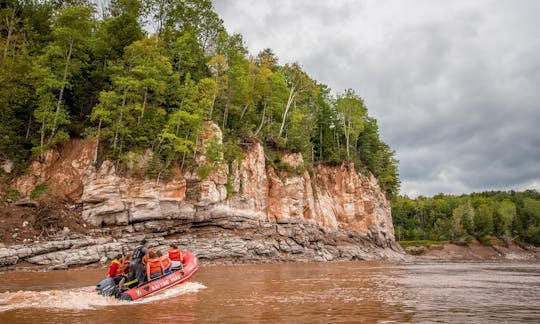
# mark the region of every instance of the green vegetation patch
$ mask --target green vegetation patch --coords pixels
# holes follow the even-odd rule
[[[443,249],[444,247],[445,241],[421,240],[412,240],[408,241],[397,241],[404,249],[408,254],[413,255],[420,255],[425,253],[433,249]]]
[[[29,198],[34,199],[38,197],[43,193],[48,191],[48,186],[45,184],[40,184],[33,189],[29,196]]]
[[[8,187],[5,191],[5,198],[10,201],[15,201],[21,198],[22,196],[20,192],[16,189],[11,187]]]
[[[409,240],[407,241],[398,241],[398,242],[402,247],[415,246],[424,246],[428,248],[434,248],[441,247],[441,249],[444,245],[445,241],[424,240]]]

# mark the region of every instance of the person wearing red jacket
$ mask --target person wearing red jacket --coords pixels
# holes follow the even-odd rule
[[[112,261],[108,271],[108,275],[107,276],[114,279],[115,284],[119,284],[124,278],[123,273],[124,275],[123,261],[124,263],[124,256],[121,254],[117,254]]]

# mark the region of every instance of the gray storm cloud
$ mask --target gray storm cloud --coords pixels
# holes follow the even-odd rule
[[[400,161],[400,177],[402,181],[402,193],[412,196],[439,193],[464,193],[473,191],[540,188],[540,54],[540,21],[536,16],[540,9],[540,1],[370,1],[286,1],[222,0],[213,2],[229,31],[241,33],[252,54],[268,46],[274,50],[282,63],[299,62],[309,74],[338,92],[351,87],[364,97],[370,113],[379,120],[381,136],[395,150]]]

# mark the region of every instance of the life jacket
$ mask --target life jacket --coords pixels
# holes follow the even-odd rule
[[[150,259],[147,259],[146,264],[147,273],[149,276],[149,278],[152,274],[157,273],[158,273],[160,276],[162,272],[161,267],[161,262],[160,258],[154,258]]]
[[[113,260],[113,262],[117,261],[118,265],[116,273],[116,277],[120,276],[124,274],[124,270],[123,263],[121,263],[121,262],[117,260]]]
[[[121,266],[122,270],[124,274],[128,274],[129,272],[129,267],[131,260],[125,259],[122,265]]]
[[[171,265],[171,261],[169,257],[165,255],[164,255],[160,257],[161,265],[161,269],[164,274],[170,272]]]
[[[168,254],[171,261],[181,261],[181,257],[182,258],[180,249],[177,248],[177,249],[170,248],[168,251]]]

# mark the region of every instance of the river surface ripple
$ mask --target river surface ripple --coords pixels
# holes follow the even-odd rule
[[[0,275],[0,323],[167,323],[171,322],[220,323],[373,323],[433,322],[446,323],[540,322],[540,262],[434,262],[399,264],[375,262],[340,262],[336,263],[315,263],[225,266],[221,267],[202,267],[192,281],[141,301],[128,303],[97,296],[91,290],[107,270],[89,269],[43,272],[9,272]]]

